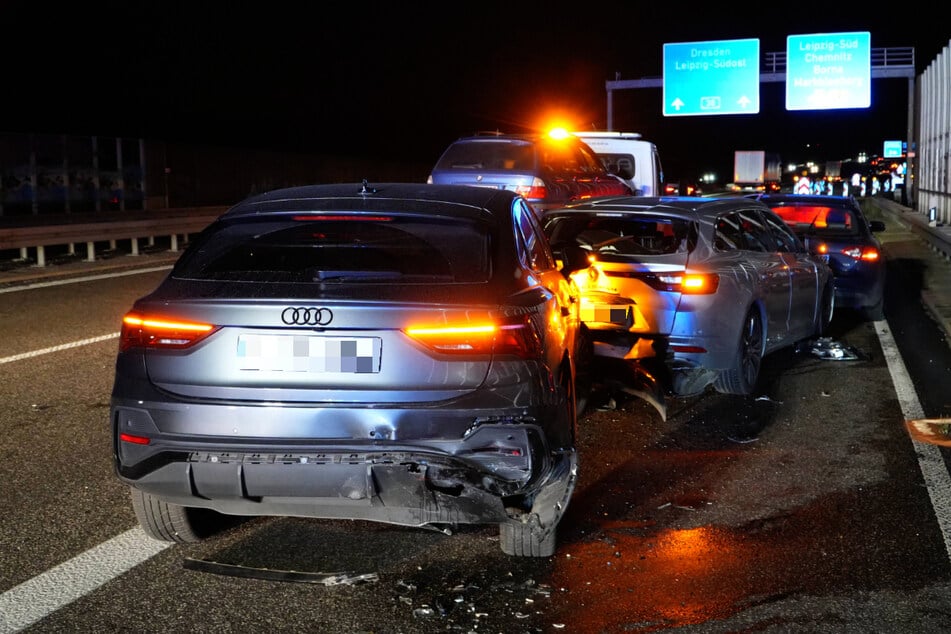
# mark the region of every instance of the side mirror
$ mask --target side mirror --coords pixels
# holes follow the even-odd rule
[[[880,232],[886,230],[886,226],[884,222],[879,220],[871,220],[869,223],[869,227],[872,232]]]

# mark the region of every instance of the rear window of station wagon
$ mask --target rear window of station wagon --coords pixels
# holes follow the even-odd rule
[[[566,214],[549,223],[550,239],[552,243],[564,242],[562,236],[576,236],[575,241],[583,247],[602,256],[619,255],[661,255],[694,251],[697,239],[697,229],[695,223],[686,219],[654,216],[591,216],[579,213],[576,217]]]

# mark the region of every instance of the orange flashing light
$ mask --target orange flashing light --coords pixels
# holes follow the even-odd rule
[[[681,284],[681,292],[685,294],[711,294],[716,292],[719,282],[719,276],[716,274],[685,274],[682,279]]]
[[[880,254],[877,249],[871,248],[867,248],[862,250],[861,259],[864,261],[871,261],[873,262],[879,260]]]
[[[877,248],[871,247],[852,246],[841,249],[840,253],[855,260],[870,262],[875,262],[879,260],[881,255]],[[816,248],[816,252],[821,255],[827,254],[829,250],[828,244],[820,243]]]
[[[133,313],[129,313],[123,317],[122,327],[120,337],[120,350],[126,350],[137,346],[178,349],[190,347],[215,332],[219,328],[214,325],[199,323],[148,317]]]
[[[171,321],[159,319],[150,319],[130,314],[123,317],[123,323],[133,326],[138,326],[151,329],[192,331],[201,333],[210,331],[214,326],[203,324],[185,322]]]
[[[541,344],[535,331],[530,325],[531,319],[529,315],[514,316],[503,324],[489,323],[479,323],[459,325],[444,324],[431,326],[414,326],[403,330],[408,336],[436,352],[448,354],[509,354],[527,358],[535,357],[540,354]]]
[[[496,324],[473,324],[462,326],[416,326],[405,329],[406,334],[417,341],[436,351],[447,353],[467,353],[471,354],[486,353],[491,353],[498,330]]]

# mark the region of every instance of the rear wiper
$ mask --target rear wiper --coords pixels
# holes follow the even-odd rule
[[[618,236],[592,245],[593,250],[600,252],[602,248],[614,245],[623,242],[633,242],[635,247],[642,251],[646,251],[645,246],[638,241],[643,238],[642,236],[634,235],[628,235],[624,236]]]
[[[632,239],[637,236],[630,235],[625,236],[616,236],[607,240],[592,245],[595,249],[599,249],[605,246],[607,246],[623,241]]]
[[[361,270],[335,270],[331,271],[317,270],[313,276],[313,281],[334,282],[367,281],[378,281],[398,279],[403,275],[400,271],[383,271]]]

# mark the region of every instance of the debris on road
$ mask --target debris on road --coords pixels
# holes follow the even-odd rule
[[[811,345],[811,351],[813,355],[823,359],[839,361],[860,359],[860,355],[852,347],[844,345],[827,337],[820,337]]]

